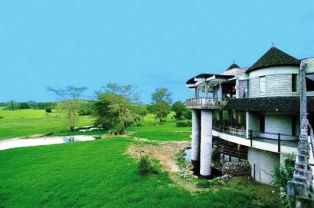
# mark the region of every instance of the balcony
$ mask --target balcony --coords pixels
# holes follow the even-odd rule
[[[280,152],[287,153],[296,152],[297,148],[297,144],[299,140],[298,136],[276,133],[262,132],[250,130],[247,133],[244,128],[240,128],[227,126],[219,126],[213,125],[213,136],[219,137],[221,139],[242,145],[255,148],[273,152],[280,153]]]
[[[208,98],[191,98],[193,99],[189,99],[186,101],[186,105],[188,108],[199,109],[220,109],[224,107],[227,104],[228,100],[226,99]]]

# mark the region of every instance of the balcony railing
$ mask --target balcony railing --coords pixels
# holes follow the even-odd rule
[[[281,146],[284,142],[284,145],[291,145],[295,144],[299,141],[298,136],[285,134],[278,133],[262,132],[250,130],[248,131],[248,135],[246,135],[246,130],[242,128],[241,129],[227,126],[217,126],[213,125],[213,130],[230,135],[231,135],[243,138],[250,140],[250,146],[253,146],[253,142],[256,141],[263,141],[269,143],[274,143],[278,148],[277,152],[281,153]]]
[[[188,99],[186,102],[186,106],[189,108],[198,108],[215,109],[220,109],[220,108],[225,106],[226,105],[228,100],[227,99],[207,98],[191,98],[193,99]]]
[[[213,130],[224,133],[231,135],[232,135],[245,138],[246,136],[246,130],[244,129],[240,129],[231,127],[221,126],[213,126]]]

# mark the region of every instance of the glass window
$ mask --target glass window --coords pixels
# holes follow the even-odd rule
[[[266,89],[265,76],[263,76],[259,78],[259,88],[261,93],[265,93]]]
[[[265,132],[265,115],[260,115],[259,122],[259,128],[260,132]]]
[[[307,91],[314,91],[314,74],[310,74],[306,75],[306,85]]]
[[[292,74],[292,92],[296,92],[297,90],[297,74]]]
[[[240,80],[239,83],[239,98],[247,98],[248,96],[248,80]]]

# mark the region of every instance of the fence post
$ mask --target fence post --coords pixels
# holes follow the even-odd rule
[[[278,134],[278,152],[279,154],[281,150],[280,146],[281,142],[281,136],[279,132]]]
[[[252,148],[252,143],[253,135],[252,130],[249,130],[249,135],[250,141],[250,145]]]

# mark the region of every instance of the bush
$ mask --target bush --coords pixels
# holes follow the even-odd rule
[[[153,173],[158,173],[158,168],[156,168],[151,165],[151,161],[150,161],[148,156],[146,155],[141,155],[140,158],[138,165],[138,170],[139,174],[143,176],[146,175]]]
[[[212,153],[212,164],[215,165],[221,165],[220,157],[220,153],[217,147],[218,146],[214,146]]]
[[[47,113],[51,113],[52,111],[52,109],[48,107],[45,109],[46,114]]]
[[[293,158],[293,156],[289,156],[285,161],[284,165],[280,168],[281,167],[276,167],[274,173],[274,184],[280,187],[284,188],[285,191],[287,191],[287,182],[292,179],[293,175],[294,168],[295,164],[295,161],[291,158]]]
[[[0,119],[4,119],[4,117],[2,116],[0,116]]]
[[[181,122],[177,122],[176,125],[178,127],[191,127],[192,126],[192,122],[190,121],[179,121]]]
[[[145,156],[141,155],[138,165],[138,170],[140,175],[147,175],[150,171],[150,162],[148,156],[144,155]]]

